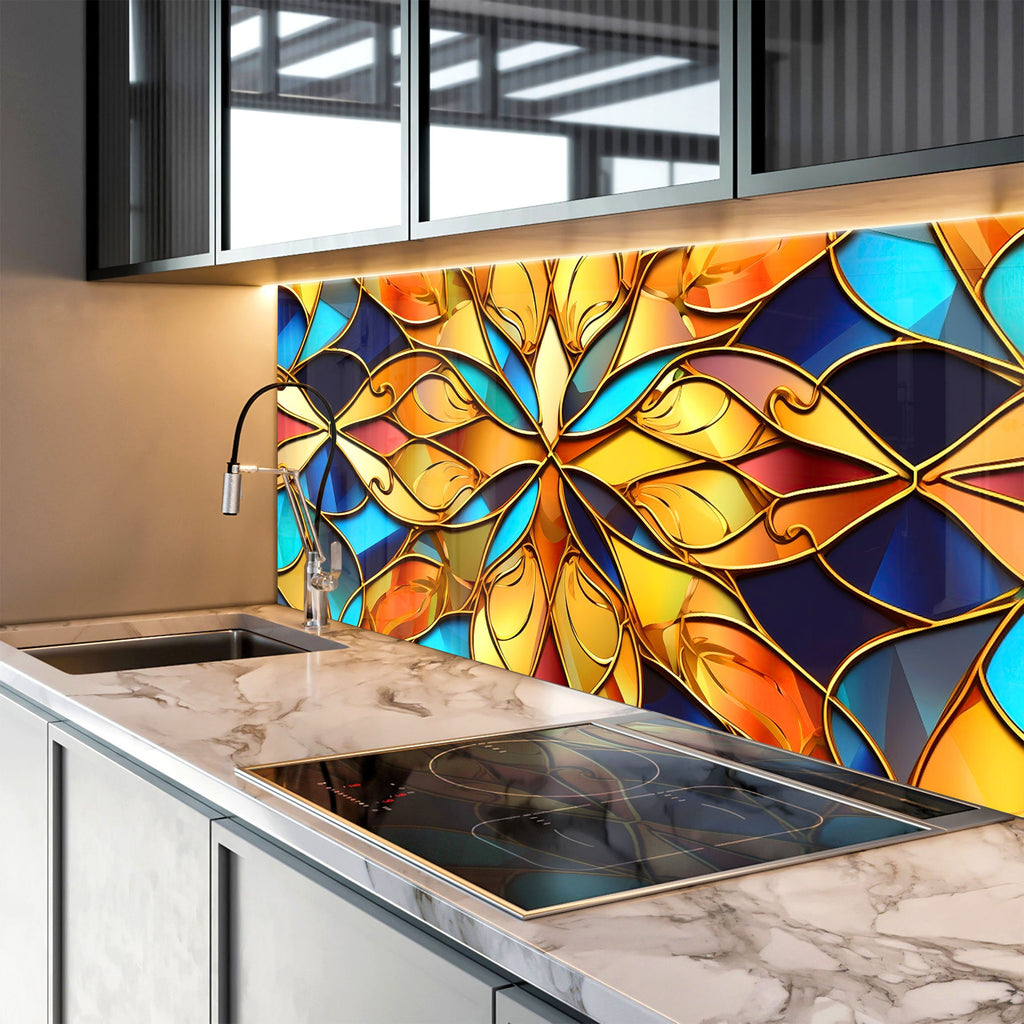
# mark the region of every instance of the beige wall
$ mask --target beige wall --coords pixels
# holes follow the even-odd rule
[[[0,0],[0,623],[272,601],[275,593],[273,484],[269,477],[247,482],[240,516],[231,520],[219,514],[221,480],[238,409],[255,386],[273,380],[276,309],[274,290],[243,287],[85,283],[84,278],[84,4],[79,0]],[[242,452],[244,462],[273,458],[274,400],[267,395],[249,416]]]

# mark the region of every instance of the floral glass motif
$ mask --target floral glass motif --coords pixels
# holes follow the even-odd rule
[[[324,502],[321,537],[344,543],[345,563],[332,611],[345,622],[890,778],[1022,814],[1024,801],[1024,217],[1017,216],[301,284],[279,290],[279,375],[323,390],[337,411],[338,452]],[[280,461],[302,469],[306,491],[315,495],[327,454],[326,423],[299,391],[279,393]],[[278,579],[281,599],[296,607],[302,600],[301,550],[282,491],[279,502]]]

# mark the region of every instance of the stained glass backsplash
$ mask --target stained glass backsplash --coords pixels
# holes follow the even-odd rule
[[[324,391],[337,412],[338,449],[325,499],[321,535],[344,546],[342,585],[331,597],[333,614],[346,622],[848,767],[1016,813],[1024,813],[1024,215],[302,284],[279,290],[278,374]],[[279,396],[279,459],[302,470],[306,492],[315,496],[327,457],[327,423],[296,388]],[[283,492],[279,497],[278,582],[281,600],[302,606],[302,553]]]

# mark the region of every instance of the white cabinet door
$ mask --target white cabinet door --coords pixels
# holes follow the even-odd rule
[[[247,1024],[491,1024],[493,991],[508,982],[351,890],[343,884],[285,852],[230,819],[213,824],[218,915],[216,1020]]]
[[[57,1019],[72,1024],[162,1024],[191,1024],[209,1019],[210,963],[210,821],[218,813],[77,731],[65,726],[50,726],[54,755],[54,878],[60,905],[55,939],[56,975],[63,980],[57,995]]]
[[[43,1024],[47,1019],[48,982],[47,959],[47,846],[48,818],[47,811],[48,769],[47,722],[55,720],[43,711],[0,688],[0,909],[0,1018],[31,1024]]]
[[[516,987],[510,987],[495,994],[495,1024],[576,1024],[575,1020],[544,1001]]]

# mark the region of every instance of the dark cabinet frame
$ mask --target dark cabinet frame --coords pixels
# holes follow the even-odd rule
[[[230,36],[225,29],[229,7],[221,0],[208,0],[210,38],[209,99],[210,119],[210,236],[207,252],[113,267],[98,268],[99,150],[96,129],[102,70],[94,56],[98,39],[97,0],[92,0],[87,21],[88,68],[87,81],[87,263],[89,279],[115,278],[435,238],[473,232],[575,220],[879,180],[946,171],[1013,163],[1024,160],[1024,136],[1013,137],[776,171],[754,172],[754,159],[760,112],[754,102],[754,89],[760,80],[755,8],[764,0],[719,0],[720,98],[719,179],[437,220],[424,218],[429,190],[429,45],[424,0],[400,0],[402,34],[400,103],[402,182],[402,222],[395,226],[238,248],[223,247],[230,238],[228,218],[229,158],[226,134],[229,105]]]

